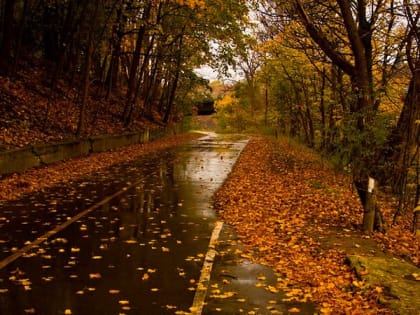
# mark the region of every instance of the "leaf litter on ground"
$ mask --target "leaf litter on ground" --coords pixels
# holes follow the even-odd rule
[[[410,234],[409,221],[401,219],[400,225],[390,227],[387,234],[375,234],[371,236],[364,236],[359,229],[363,211],[348,175],[338,171],[316,153],[305,147],[285,138],[277,140],[263,137],[252,138],[243,151],[228,179],[215,196],[215,207],[219,215],[229,224],[234,226],[240,239],[244,246],[244,254],[247,258],[272,267],[278,274],[277,288],[285,292],[285,301],[315,301],[321,314],[393,314],[390,310],[378,302],[382,290],[366,287],[364,283],[357,278],[353,270],[347,265],[346,254],[356,252],[370,252],[385,250],[401,257],[407,257],[415,264],[420,265],[420,241]],[[390,221],[392,217],[392,201],[390,197],[381,205],[386,220]]]

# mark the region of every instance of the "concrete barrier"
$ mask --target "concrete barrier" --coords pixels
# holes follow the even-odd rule
[[[92,152],[102,152],[121,147],[140,143],[140,133],[129,133],[125,134],[108,136],[103,136],[90,138],[91,144],[91,148]]]
[[[151,130],[147,129],[140,134],[139,143],[145,143],[150,141],[150,131]]]
[[[31,168],[36,167],[41,165],[41,161],[38,155],[34,153],[31,147],[20,149],[10,151],[0,152],[0,174],[6,174],[15,172],[19,172]]]
[[[66,159],[78,157],[87,155],[91,153],[91,142],[88,140],[82,140],[80,141],[68,141],[51,144],[39,145],[33,147],[33,152],[38,155],[40,160],[42,164],[50,164],[61,161]]]

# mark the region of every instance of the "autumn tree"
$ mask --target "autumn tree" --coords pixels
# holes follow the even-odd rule
[[[420,69],[420,30],[419,26],[420,14],[415,5],[409,1],[404,1],[403,7],[403,11],[408,28],[401,39],[401,43],[405,46],[405,55],[410,75],[408,86],[400,116],[397,123],[389,137],[388,146],[382,151],[386,161],[390,166],[390,170],[386,179],[390,181],[394,192],[399,194],[400,198],[399,206],[394,217],[394,222],[398,214],[402,212],[404,204],[408,194],[407,187],[411,184],[414,188],[413,196],[411,206],[417,207],[419,203],[420,192],[419,179],[419,170],[420,162],[419,158],[420,130],[420,100],[419,96],[420,90],[420,77],[419,73]],[[418,212],[415,212],[415,216],[418,216]],[[410,180],[410,171],[412,174]]]
[[[396,35],[405,34],[404,23],[400,17],[402,7],[393,1],[344,1],[312,2],[297,0],[290,3],[279,1],[265,1],[259,8],[263,7],[262,22],[268,31],[267,39],[272,40],[282,32],[291,30],[297,36],[292,48],[304,51],[316,71],[320,74],[321,84],[318,90],[322,125],[326,126],[325,87],[328,82],[333,85],[339,82],[342,89],[347,79],[351,88],[350,95],[346,95],[339,91],[335,92],[342,104],[344,127],[341,127],[345,144],[349,149],[349,159],[356,187],[365,210],[364,221],[364,231],[372,231],[376,220],[376,227],[381,228],[381,222],[378,208],[372,200],[374,183],[373,177],[378,177],[377,155],[380,150],[383,136],[377,132],[377,127],[380,123],[378,111],[384,100],[388,97],[387,93],[390,80],[399,71],[404,68],[402,56],[403,38]],[[305,34],[299,29],[299,25],[304,26]],[[326,139],[328,134],[325,129],[322,133]]]
[[[51,105],[56,97],[64,96],[76,103],[80,113],[78,120],[70,129],[78,136],[84,136],[102,113],[111,114],[122,127],[129,128],[134,120],[151,120],[158,124],[165,125],[177,118],[187,104],[179,105],[185,100],[180,96],[190,94],[187,90],[201,84],[193,75],[195,69],[206,63],[222,71],[234,62],[234,57],[240,46],[248,19],[248,6],[245,0],[220,1],[216,0],[143,0],[53,1],[5,0],[1,2],[0,31],[0,73],[5,76],[20,70],[20,63],[37,60],[37,64],[44,66],[51,90],[45,111],[44,127],[48,124]],[[105,99],[107,106],[102,106],[99,101]]]
[[[144,4],[143,21],[137,33],[136,45],[131,60],[130,72],[128,78],[128,87],[123,118],[125,124],[129,124],[133,114],[139,111],[151,119],[155,119],[156,114],[161,117],[161,121],[165,124],[169,122],[177,95],[178,85],[184,74],[188,75],[195,68],[206,62],[211,63],[216,61],[229,63],[233,57],[233,50],[226,54],[226,50],[231,50],[233,43],[239,41],[242,35],[242,26],[246,21],[247,8],[244,1],[231,1],[229,5],[218,1],[172,1],[168,2],[156,1],[149,3],[149,7]],[[212,50],[211,42],[217,43],[218,51]]]

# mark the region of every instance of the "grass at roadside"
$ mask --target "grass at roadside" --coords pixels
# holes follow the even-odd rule
[[[227,223],[233,226],[249,254],[259,262],[273,267],[278,274],[278,288],[284,290],[289,300],[305,301],[309,300],[317,303],[321,314],[392,314],[391,310],[378,302],[385,289],[380,286],[368,286],[360,280],[348,265],[346,257],[351,254],[359,254],[375,256],[393,255],[411,260],[415,264],[420,265],[420,245],[418,239],[411,235],[407,223],[391,227],[387,235],[363,235],[359,229],[362,213],[359,201],[351,184],[351,179],[344,174],[335,171],[330,165],[309,149],[291,142],[287,139],[253,138],[242,153],[229,178],[215,197],[215,204],[219,214]],[[392,213],[391,204],[384,204],[383,208],[388,221]]]

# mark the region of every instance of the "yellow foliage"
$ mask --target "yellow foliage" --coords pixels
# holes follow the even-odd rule
[[[203,9],[205,6],[205,2],[202,0],[175,0],[176,2],[177,3],[183,6],[187,6],[194,9],[195,8],[199,8]]]
[[[234,105],[237,103],[237,99],[235,98],[230,94],[225,94],[221,100],[217,100],[215,103],[215,105],[216,109],[220,110],[221,109],[226,109],[226,108]]]

